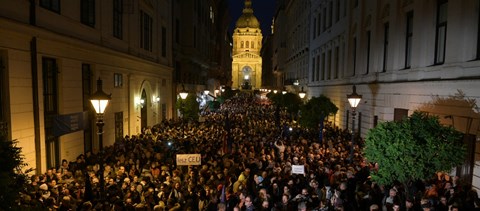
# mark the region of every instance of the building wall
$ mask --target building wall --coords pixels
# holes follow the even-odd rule
[[[417,110],[425,111],[439,116],[442,124],[451,125],[461,132],[474,135],[478,144],[480,132],[480,111],[478,107],[480,85],[479,24],[479,1],[448,1],[446,20],[445,60],[435,60],[442,57],[438,50],[438,35],[443,23],[437,19],[437,1],[400,1],[380,0],[376,1],[364,0],[355,1],[341,0],[317,0],[310,2],[308,78],[307,98],[326,94],[339,108],[338,114],[328,119],[342,128],[352,128],[351,109],[347,101],[346,95],[352,93],[352,86],[356,85],[357,91],[363,98],[357,109],[356,130],[363,136],[379,122],[394,120],[399,113],[406,112],[410,114]],[[476,144],[472,182],[476,189],[480,188],[479,145]],[[287,9],[302,6],[302,1],[286,1],[285,17],[283,20],[298,20]],[[413,15],[411,31],[407,31],[408,14],[413,11]],[[274,55],[282,46],[282,41],[273,42]],[[411,33],[411,54],[407,55],[408,33]],[[280,25],[291,27],[287,21],[279,22],[277,17],[275,26]],[[296,31],[293,27],[283,31]],[[282,14],[282,7],[276,13]]]
[[[299,85],[306,85],[308,77],[308,69],[310,34],[310,12],[304,12],[310,9],[310,0],[301,0],[299,1],[287,1],[285,8],[285,15],[288,17],[296,17],[294,18],[286,18],[286,55],[284,75],[285,85],[288,86],[288,91],[300,91]],[[294,85],[294,83],[298,83],[298,85]]]
[[[0,53],[5,61],[4,65],[9,86],[6,100],[10,111],[8,115],[9,137],[18,141],[29,167],[36,168],[38,172],[43,172],[53,163],[47,164],[47,149],[45,133],[44,103],[43,58],[51,58],[57,62],[58,96],[58,114],[63,115],[86,111],[94,113],[93,109],[84,110],[84,98],[82,88],[82,64],[89,64],[91,68],[91,93],[96,92],[96,79],[102,79],[104,92],[112,95],[112,99],[106,110],[103,140],[104,146],[112,145],[115,140],[115,113],[123,112],[122,127],[123,135],[135,135],[141,132],[142,118],[148,127],[173,116],[172,73],[173,72],[171,47],[165,46],[171,44],[171,21],[169,17],[169,1],[153,2],[149,5],[144,1],[136,1],[128,8],[124,8],[123,19],[123,37],[119,39],[112,36],[111,22],[112,18],[111,1],[96,1],[95,10],[95,25],[91,27],[80,23],[79,1],[62,2],[59,14],[38,6],[39,2],[34,2],[34,16],[29,16],[30,1],[19,1],[15,4],[1,1],[0,7]],[[85,153],[85,138],[83,130],[58,136],[58,158],[73,161],[79,155]],[[152,30],[151,51],[140,47],[138,23],[140,10],[152,15]],[[142,116],[137,99],[141,97],[142,89],[146,92],[145,106],[147,115]],[[99,147],[95,124],[90,127],[93,140],[93,151],[98,151]],[[114,87],[114,74],[121,75],[123,85]],[[162,42],[162,27],[166,29],[166,42]],[[38,107],[35,106],[34,96],[38,97]],[[38,80],[34,81],[33,73],[38,74]],[[32,60],[32,52],[36,52],[35,60]],[[162,112],[162,103],[166,107],[166,111]],[[165,55],[162,51],[163,46],[167,49]],[[160,102],[153,102],[158,95]],[[36,43],[34,48],[30,47],[32,42]],[[34,120],[38,112],[38,123]]]

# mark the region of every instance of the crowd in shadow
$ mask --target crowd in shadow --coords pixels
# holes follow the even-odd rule
[[[381,186],[370,180],[370,172],[377,170],[377,166],[364,160],[361,153],[362,144],[360,140],[352,146],[350,133],[326,122],[322,140],[318,136],[318,131],[303,129],[284,112],[276,113],[274,106],[252,95],[241,93],[222,104],[220,110],[204,112],[202,122],[167,120],[143,130],[141,134],[126,137],[105,148],[103,152],[98,153],[86,152],[73,161],[64,160],[58,168],[49,169],[44,174],[32,176],[27,188],[22,195],[21,204],[25,209],[66,210],[275,210],[345,210],[349,211],[364,210],[476,210],[479,204],[477,193],[469,184],[445,173],[439,173],[427,181],[418,181],[411,184],[393,184],[389,186]],[[201,165],[180,166],[176,164],[175,154],[201,154]],[[352,147],[354,151],[353,156],[349,153]]]

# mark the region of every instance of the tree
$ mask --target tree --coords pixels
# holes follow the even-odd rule
[[[323,95],[317,97],[313,97],[304,105],[300,108],[301,114],[299,121],[300,125],[309,128],[316,128],[320,125],[323,130],[323,123],[325,119],[328,115],[336,114],[338,107],[327,97]]]
[[[0,210],[13,210],[18,208],[18,201],[20,197],[20,192],[24,192],[27,179],[28,179],[28,173],[32,171],[32,169],[27,169],[24,173],[23,170],[27,165],[27,164],[23,162],[24,158],[21,154],[21,148],[16,146],[17,141],[9,141],[4,138],[1,134],[0,137],[0,154],[3,156],[0,156],[0,200]]]
[[[182,115],[182,119],[187,120],[198,120],[199,114],[199,104],[196,99],[196,95],[192,94],[189,94],[186,99],[178,99],[176,103],[176,108],[179,109],[179,110]]]
[[[221,92],[221,95],[217,97],[217,101],[218,101],[222,104],[227,100],[231,98],[237,94],[238,92],[238,90],[232,90],[231,87],[226,86],[225,88],[224,86],[224,90],[225,91]]]
[[[301,105],[302,105],[302,101],[300,97],[296,94],[288,92],[284,94],[280,93],[273,93],[271,92],[267,94],[267,97],[276,105],[282,108],[286,109],[286,110],[290,115],[298,113],[299,110]]]
[[[398,182],[403,183],[407,187],[410,182],[429,179],[437,172],[442,171],[449,171],[454,167],[460,164],[464,161],[466,154],[466,147],[461,143],[462,134],[451,127],[441,125],[437,116],[431,116],[424,112],[415,111],[410,117],[398,122],[387,122],[381,123],[374,128],[369,130],[366,136],[365,142],[364,155],[369,162],[379,163],[378,171],[371,172],[372,180],[379,184],[388,185]]]
[[[207,103],[209,109],[212,110],[216,110],[220,108],[220,102],[218,101],[208,101],[208,105]]]

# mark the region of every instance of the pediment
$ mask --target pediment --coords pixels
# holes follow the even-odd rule
[[[232,58],[260,58],[260,56],[252,53],[246,52],[242,53],[232,56],[234,57]]]

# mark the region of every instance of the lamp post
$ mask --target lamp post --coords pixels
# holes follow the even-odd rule
[[[306,92],[304,90],[303,85],[301,89],[301,90],[298,94],[301,99],[303,100],[306,95]]]
[[[188,94],[188,93],[185,89],[183,83],[182,85],[182,89],[179,94],[181,98],[182,100],[183,98],[183,100],[187,98]]]
[[[188,95],[188,91],[186,90],[185,89],[183,83],[182,86],[182,91],[181,89],[179,93],[181,100],[178,102],[180,102],[180,106],[179,110],[181,115],[182,120],[184,118],[185,108],[185,104],[184,100],[186,99]]]
[[[95,110],[97,118],[97,120],[96,124],[98,128],[99,151],[100,157],[100,199],[103,200],[104,198],[104,180],[103,153],[103,130],[104,122],[103,120],[104,112],[108,104],[111,99],[111,95],[107,95],[102,89],[102,80],[99,78],[97,81],[97,90],[90,98],[91,103]]]
[[[347,98],[350,105],[352,109],[352,131],[351,144],[350,157],[349,159],[352,164],[353,161],[354,146],[355,126],[355,122],[356,108],[361,100],[362,99],[362,95],[357,94],[356,91],[356,87],[354,84],[353,89],[353,93],[349,94],[347,94]]]

